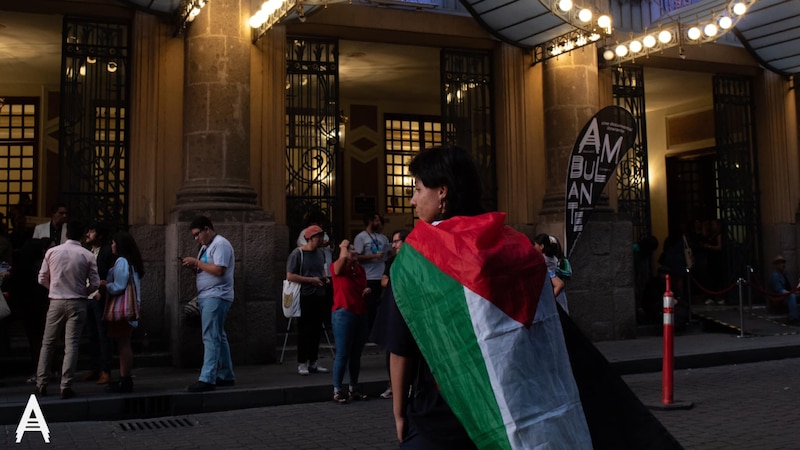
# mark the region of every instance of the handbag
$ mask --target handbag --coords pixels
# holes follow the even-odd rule
[[[556,269],[556,275],[563,280],[570,280],[572,275],[572,270],[571,265],[568,259],[565,257],[560,260]]]
[[[301,284],[287,280],[283,280],[282,295],[282,305],[285,318],[300,317],[301,313],[300,304],[300,296]],[[302,272],[303,256],[302,250],[300,250],[300,272]]]
[[[129,266],[129,276],[128,283],[125,290],[121,293],[117,295],[109,296],[105,304],[103,316],[103,320],[109,322],[115,322],[134,321],[139,319],[139,307],[137,299],[138,297],[134,277],[133,267]]]

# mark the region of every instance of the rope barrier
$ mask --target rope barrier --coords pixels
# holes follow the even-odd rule
[[[707,295],[714,296],[720,296],[726,294],[732,290],[737,286],[737,282],[732,283],[730,286],[719,291],[713,291],[708,289],[701,285],[699,281],[689,272],[691,279],[698,288]]]
[[[785,293],[780,294],[768,291],[763,287],[757,279],[752,280],[752,284],[755,289],[762,294],[777,300],[781,300],[786,298],[792,294],[800,293],[800,288],[795,288]]]

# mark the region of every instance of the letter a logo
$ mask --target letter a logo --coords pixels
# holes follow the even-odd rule
[[[26,407],[16,430],[16,444],[20,443],[25,432],[29,431],[36,432],[41,432],[43,438],[45,443],[50,443],[50,431],[35,395],[31,394]]]

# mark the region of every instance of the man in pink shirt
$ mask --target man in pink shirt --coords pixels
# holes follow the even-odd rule
[[[88,293],[98,289],[100,283],[95,256],[79,243],[85,231],[82,222],[70,220],[67,224],[67,241],[61,245],[50,248],[45,254],[38,277],[38,282],[49,290],[49,304],[41,350],[38,362],[35,395],[45,396],[54,345],[58,334],[65,333],[65,350],[62,369],[60,397],[67,400],[75,395],[71,386],[77,365],[79,342],[86,319]]]

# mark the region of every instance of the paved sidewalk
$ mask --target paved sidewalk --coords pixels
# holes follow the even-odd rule
[[[237,385],[206,393],[189,393],[184,389],[199,375],[199,368],[185,369],[170,367],[144,367],[135,369],[134,390],[133,394],[106,394],[102,387],[90,382],[77,382],[74,386],[78,396],[68,400],[59,399],[57,382],[50,385],[50,396],[39,399],[47,422],[131,419],[212,412],[255,407],[326,401],[332,396],[331,374],[298,375],[292,357],[288,356],[284,364],[236,366]],[[790,334],[779,336],[740,338],[733,334],[697,333],[675,337],[675,369],[683,369],[800,357],[800,334]],[[661,337],[641,337],[633,340],[600,342],[595,345],[622,374],[657,372],[661,370],[663,341]],[[6,377],[6,386],[0,389],[0,424],[15,424],[19,422],[33,386]],[[361,390],[375,397],[386,388],[388,376],[386,372],[384,354],[374,347],[368,349],[362,357]],[[320,363],[329,369],[332,364],[330,352],[321,352]]]

